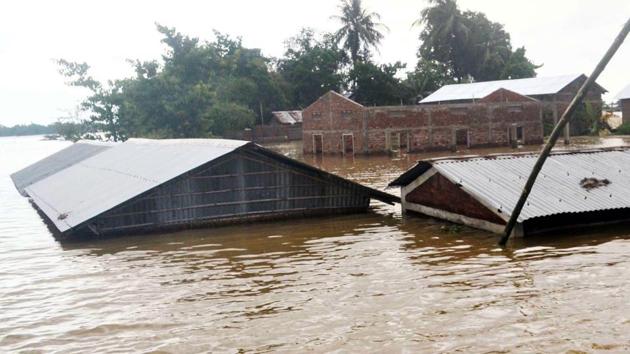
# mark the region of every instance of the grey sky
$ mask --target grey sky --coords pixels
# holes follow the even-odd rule
[[[311,27],[319,31],[333,31],[338,24],[328,17],[337,11],[338,0],[301,1],[296,0],[162,1],[74,1],[59,0],[55,1],[3,1],[0,11],[0,125],[35,122],[49,123],[73,110],[86,93],[80,89],[66,86],[51,59],[64,58],[74,61],[86,61],[92,66],[94,75],[101,80],[120,78],[132,73],[126,59],[156,59],[164,52],[154,22],[175,27],[181,32],[204,39],[212,40],[212,29],[242,37],[245,46],[261,48],[266,56],[281,56],[284,49],[283,42],[304,27]],[[527,1],[487,0],[459,0],[460,8],[484,12],[492,20],[502,23],[511,35],[514,46],[525,46],[529,57],[543,66],[537,73],[542,76],[590,72],[630,14],[630,0],[531,0]],[[412,68],[415,63],[419,29],[410,27],[427,1],[419,0],[363,0],[368,8],[381,14],[382,20],[390,29],[376,58],[380,62],[404,61]],[[604,98],[609,100],[630,81],[630,39],[620,50],[598,82],[611,92]]]

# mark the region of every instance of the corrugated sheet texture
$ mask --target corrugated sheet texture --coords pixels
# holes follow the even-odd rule
[[[272,112],[272,113],[278,122],[283,124],[287,124],[294,125],[292,124],[302,123],[302,111],[274,111],[276,112]]]
[[[77,163],[50,176],[26,188],[26,192],[61,232],[65,231],[130,199],[205,163],[224,155],[248,143],[244,141],[215,139],[159,140],[132,139]]]
[[[555,153],[548,158],[519,217],[519,222],[532,218],[564,213],[574,213],[630,207],[630,151],[623,149],[577,152],[567,153]],[[450,180],[461,185],[464,190],[496,210],[501,210],[504,215],[510,215],[520,195],[526,180],[534,165],[537,155],[506,155],[502,156],[470,158],[461,160],[451,159],[440,160],[432,162],[433,167]],[[609,185],[588,190],[579,185],[583,178],[609,179]]]
[[[79,141],[35,163],[28,166],[23,169],[12,174],[11,177],[20,194],[25,195],[24,188],[45,178],[77,163],[93,156],[111,147],[113,143],[88,141]]]
[[[573,75],[568,75],[549,77],[543,77],[520,79],[491,81],[461,84],[445,85],[421,101],[421,103],[427,103],[479,99],[483,98],[495,91],[502,88],[527,96],[538,95],[555,94],[572,82],[581,76],[581,74],[575,74]]]
[[[621,90],[615,98],[618,100],[629,99],[630,99],[630,84],[625,87],[625,88]]]

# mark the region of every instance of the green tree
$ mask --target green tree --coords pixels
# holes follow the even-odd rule
[[[404,69],[405,65],[400,63],[377,65],[370,62],[357,62],[349,74],[349,80],[355,83],[355,87],[352,98],[356,101],[365,105],[398,105],[404,103],[410,94],[406,88],[396,76],[400,70]]]
[[[326,92],[330,90],[341,91],[345,85],[345,79],[341,69],[347,62],[347,58],[342,50],[338,48],[330,36],[325,36],[324,40],[316,40],[313,29],[302,29],[298,35],[289,39],[286,43],[286,51],[283,58],[278,61],[278,73],[285,83],[286,96],[289,102],[289,106],[293,108],[303,108],[309,105]]]
[[[270,69],[270,61],[258,49],[244,48],[240,40],[215,32],[216,39],[212,42],[201,42],[197,39],[181,34],[173,28],[157,25],[167,49],[160,61],[130,61],[135,70],[135,76],[103,84],[88,75],[89,66],[84,63],[73,63],[62,59],[58,61],[61,73],[70,79],[68,84],[87,88],[91,93],[81,106],[91,113],[91,121],[101,125],[112,140],[123,140],[129,137],[162,137],[182,138],[219,136],[230,130],[239,130],[254,124],[255,113],[262,109],[265,116],[270,116],[271,110],[283,108],[286,103],[278,78]]]
[[[387,30],[386,26],[380,22],[380,15],[375,12],[368,12],[362,5],[362,0],[342,0],[339,7],[341,14],[331,17],[341,22],[341,27],[334,35],[336,43],[343,42],[343,48],[349,52],[352,63],[369,60],[371,48],[377,48],[384,36],[381,30]]]
[[[470,11],[463,12],[458,8],[456,0],[430,0],[431,6],[421,11],[420,18],[413,24],[422,26],[422,30],[419,36],[421,43],[418,53],[419,62],[437,62],[446,67],[453,80],[457,82],[494,80],[498,79],[532,77],[536,75],[537,66],[525,57],[525,48],[519,48],[515,51],[512,50],[510,36],[504,29],[503,25],[491,21],[482,13]]]

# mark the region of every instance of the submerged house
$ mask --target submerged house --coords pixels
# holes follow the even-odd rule
[[[532,153],[441,158],[421,161],[389,185],[401,187],[401,201],[403,210],[417,213],[498,233],[503,231],[538,155]],[[518,219],[514,234],[520,236],[560,229],[630,220],[630,148],[611,148],[590,150],[553,152],[547,160]]]
[[[143,232],[267,219],[313,215],[361,212],[367,211],[371,198],[388,203],[398,202],[399,198],[328,173],[246,141],[215,139],[181,139],[165,140],[131,139],[75,163],[25,187],[24,191],[60,237],[65,238],[89,234],[99,236],[124,233]],[[18,175],[26,174],[27,168]]]
[[[399,106],[365,106],[333,91],[329,91],[303,111],[303,153],[308,154],[330,153],[343,154],[361,154],[384,153],[395,151],[410,152],[496,146],[507,146],[515,144],[538,144],[543,141],[542,106],[538,100],[501,88],[497,88],[474,102],[446,104]]]
[[[420,101],[421,105],[468,103],[479,100],[497,89],[502,88],[536,99],[543,104],[543,121],[547,127],[553,127],[587,78],[585,74],[571,74],[555,76],[478,82],[446,85]],[[589,105],[592,112],[601,112],[603,104],[602,95],[608,91],[596,83],[584,99],[585,104]],[[572,134],[580,133],[575,129],[571,129]]]

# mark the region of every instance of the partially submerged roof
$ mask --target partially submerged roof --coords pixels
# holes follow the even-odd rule
[[[62,170],[99,153],[111,147],[113,143],[86,140],[82,140],[71,145],[47,157],[24,168],[14,173],[10,176],[21,195],[25,195],[24,188]]]
[[[424,99],[419,103],[431,103],[453,101],[480,99],[487,96],[498,89],[503,88],[525,96],[555,94],[571,83],[584,75],[582,74],[572,74],[559,76],[527,78],[523,79],[501,80],[470,83],[445,85]],[[604,92],[604,89],[600,87]]]
[[[284,124],[288,124],[292,125],[295,124],[302,123],[302,111],[296,110],[292,111],[276,111],[272,112],[272,114],[279,123]]]
[[[628,84],[625,88],[620,91],[615,98],[618,100],[630,99],[630,84]]]
[[[167,139],[163,140],[132,139],[75,164],[26,188],[26,192],[62,233],[136,196],[203,164],[226,154],[248,143],[247,141],[215,139]]]
[[[358,185],[369,197],[389,203],[398,202],[399,198],[386,193],[363,186],[268,150],[253,143],[245,141],[218,139],[169,139],[161,140],[139,139],[132,139],[79,162],[25,188],[26,192],[60,232],[69,230],[137,196],[196,168],[241,148],[249,147],[304,169],[308,169],[329,180],[342,180]]]
[[[518,220],[520,222],[533,218],[565,213],[577,213],[630,207],[630,151],[627,147],[573,151],[556,151],[551,154],[544,165]],[[406,186],[418,177],[432,168],[494,211],[501,211],[502,215],[510,215],[521,193],[538,155],[534,153],[506,154],[445,158],[421,161],[390,184],[390,186]],[[589,189],[581,187],[581,181],[585,178],[594,178],[609,181],[607,185]]]

